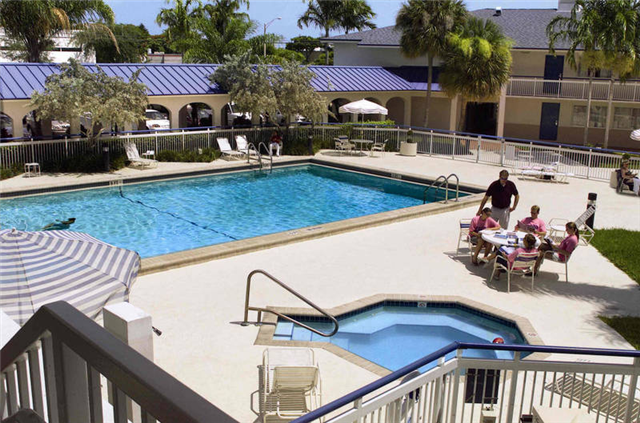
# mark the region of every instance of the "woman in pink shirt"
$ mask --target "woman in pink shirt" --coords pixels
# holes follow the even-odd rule
[[[577,226],[574,222],[569,222],[564,226],[568,236],[558,245],[553,244],[550,240],[546,239],[547,242],[542,244],[540,247],[540,254],[536,262],[535,270],[536,274],[544,259],[545,254],[548,252],[552,252],[550,258],[554,261],[564,263],[576,248],[579,242],[579,232]]]
[[[497,256],[497,261],[510,269],[511,269],[514,263],[517,256],[522,253],[534,253],[538,251],[535,247],[536,239],[533,234],[526,234],[523,240],[524,247],[517,247],[514,251],[507,255],[506,253],[499,249],[500,255]],[[496,279],[499,279],[500,271],[495,276]],[[523,270],[520,268],[516,268],[513,270]]]
[[[491,218],[492,211],[490,207],[485,207],[479,216],[472,218],[469,230],[469,234],[471,243],[476,245],[472,258],[472,262],[474,265],[478,265],[478,256],[481,249],[485,247],[484,257],[486,258],[490,252],[493,245],[485,242],[482,238],[480,232],[485,229],[500,229],[498,222]]]

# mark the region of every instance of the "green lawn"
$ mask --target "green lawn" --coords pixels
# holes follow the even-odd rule
[[[635,281],[640,284],[640,247],[640,231],[632,231],[621,229],[602,229],[597,231],[591,243],[599,252],[609,260],[617,267],[629,275]]]
[[[609,260],[617,267],[626,273],[640,285],[640,254],[638,253],[640,245],[640,231],[632,231],[621,229],[603,229],[597,231],[591,243],[599,252]],[[626,339],[634,348],[640,349],[640,317],[630,316],[615,316],[611,317],[603,316],[598,316],[601,320],[610,326]]]

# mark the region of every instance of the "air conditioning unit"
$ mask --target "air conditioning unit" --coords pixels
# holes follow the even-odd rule
[[[483,408],[481,411],[480,418],[480,423],[496,423],[497,421],[497,410]]]

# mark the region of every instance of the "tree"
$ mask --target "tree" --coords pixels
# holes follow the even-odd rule
[[[607,69],[612,71],[609,90],[609,103],[604,144],[607,147],[611,116],[614,76],[616,72],[623,83],[630,76],[640,74],[640,3],[636,0],[576,0],[569,17],[559,16],[551,21],[546,29],[549,40],[549,51],[554,54],[557,41],[566,41],[570,44],[567,54],[567,60],[572,68],[578,69],[577,52],[582,49],[581,63],[586,67],[588,74],[588,97],[583,144],[587,145],[591,110],[592,85],[594,74],[598,69]]]
[[[376,26],[371,20],[375,15],[365,0],[309,0],[307,9],[297,22],[299,28],[314,26],[321,28],[324,32],[324,37],[328,38],[331,30],[343,28],[347,31],[355,29],[361,30],[367,28],[375,28]],[[328,56],[326,56],[326,64],[328,64]]]
[[[499,26],[491,21],[469,16],[459,33],[450,34],[439,79],[439,83],[447,95],[452,98],[459,94],[462,98],[462,116],[460,122],[464,126],[467,100],[476,101],[492,98],[499,95],[503,86],[509,79],[512,59],[510,50],[513,42],[503,35]]]
[[[249,5],[249,0],[211,0],[214,2],[205,4],[202,9],[209,16],[219,33],[224,34],[228,24],[233,19],[241,19],[249,22],[249,15],[245,13],[238,13],[238,11],[242,5],[247,5],[247,9]]]
[[[146,86],[137,81],[141,69],[133,73],[128,82],[118,77],[109,77],[98,65],[97,72],[90,72],[76,60],[70,59],[68,63],[59,64],[60,72],[47,76],[43,93],[35,91],[31,97],[30,106],[34,106],[40,119],[59,119],[69,121],[85,116],[91,120],[91,124],[85,125],[88,137],[93,143],[106,128],[110,128],[112,124],[122,126],[126,123],[135,122],[145,119],[145,108],[148,103]],[[93,131],[96,124],[101,126],[98,132]]]
[[[305,63],[309,63],[311,61],[311,57],[314,52],[316,48],[320,48],[324,45],[316,38],[308,36],[299,36],[291,39],[291,42],[287,43],[285,49],[293,51],[298,52],[304,55]]]
[[[143,61],[147,53],[147,49],[150,45],[150,35],[145,26],[141,24],[137,26],[129,24],[116,24],[109,27],[117,42],[117,49],[110,38],[104,36],[84,35],[78,38],[87,38],[81,40],[84,48],[93,50],[96,54],[96,61],[99,63],[139,63]]]
[[[86,0],[82,1],[66,0],[43,0],[15,1],[5,0],[0,2],[0,25],[4,30],[12,47],[19,47],[18,55],[12,58],[32,62],[42,62],[47,61],[47,50],[53,47],[52,37],[65,30],[84,31],[109,34],[110,32],[104,23],[109,24],[113,23],[114,15],[110,7],[102,0]],[[115,44],[115,38],[111,38]],[[97,22],[99,20],[105,23]]]
[[[466,10],[462,0],[409,0],[407,4],[403,4],[396,18],[396,29],[401,31],[400,45],[402,54],[410,58],[418,58],[426,55],[428,60],[428,68],[426,102],[424,122],[424,127],[428,127],[433,76],[433,64],[435,56],[442,56],[446,49],[448,36],[454,31],[459,30],[464,23],[466,16]]]
[[[162,8],[156,18],[156,23],[160,25],[166,25],[167,29],[164,31],[171,46],[182,54],[188,48],[190,40],[193,34],[192,29],[195,19],[200,12],[201,0],[174,0],[174,4],[173,8]],[[168,4],[171,0],[166,0]]]

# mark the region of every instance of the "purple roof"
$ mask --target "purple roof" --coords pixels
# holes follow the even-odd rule
[[[208,77],[220,65],[212,64],[99,64],[108,76],[119,76],[127,80],[133,72],[142,69],[138,80],[148,86],[148,96],[175,95],[190,95],[225,94],[217,85],[209,82]],[[320,92],[385,91],[410,91],[415,90],[414,84],[404,79],[401,75],[379,66],[309,66],[316,76],[312,81],[313,87]],[[0,99],[6,100],[21,99],[29,99],[33,90],[42,91],[46,77],[59,71],[57,64],[43,63],[0,63]],[[89,70],[95,71],[96,64],[85,64]]]

